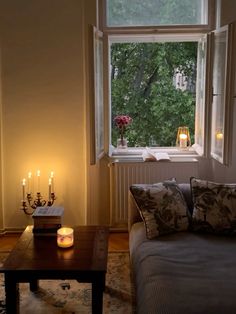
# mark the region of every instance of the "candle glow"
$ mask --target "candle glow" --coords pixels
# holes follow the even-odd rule
[[[68,248],[72,246],[73,246],[74,242],[74,234],[73,236],[74,230],[71,228],[67,227],[63,227],[57,230],[57,245],[62,248]]]
[[[187,135],[182,133],[179,135],[180,144],[180,148],[186,148],[187,146]]]

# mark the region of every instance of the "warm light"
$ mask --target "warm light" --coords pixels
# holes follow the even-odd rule
[[[68,248],[72,246],[73,246],[74,240],[74,234],[73,236],[74,230],[71,228],[67,227],[63,227],[57,230],[57,245],[62,248]]]
[[[185,140],[183,139],[187,139],[187,135],[185,134],[181,134],[180,133],[179,138]]]
[[[39,178],[40,174],[40,170],[37,171],[37,175]]]
[[[51,171],[51,175],[50,175],[52,179],[54,177],[54,173],[55,172]]]
[[[189,128],[185,126],[181,126],[183,127],[179,127],[178,129],[176,141],[176,146],[183,149],[187,149],[186,148],[191,146],[190,134],[189,133]]]
[[[216,137],[218,140],[222,140],[223,138],[223,133],[218,133],[217,132]]]
[[[31,179],[32,177],[32,172],[29,172],[28,174],[28,178]]]
[[[26,181],[25,177],[22,181],[22,185],[25,186],[26,185]]]

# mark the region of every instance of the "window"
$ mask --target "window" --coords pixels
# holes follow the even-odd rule
[[[198,42],[192,39],[187,41],[183,35],[169,41],[165,41],[157,36],[154,42],[142,42],[143,38],[136,38],[136,42],[129,42],[121,43],[121,38],[119,38],[119,44],[115,42],[116,38],[111,39],[110,52],[111,109],[112,125],[112,145],[116,146],[117,140],[119,136],[114,120],[117,115],[129,115],[133,120],[131,126],[126,129],[125,136],[127,137],[130,147],[143,147],[147,146],[162,147],[175,146],[178,127],[182,125],[188,125],[193,143],[194,141],[196,78],[197,62]]]
[[[208,52],[209,40],[207,33],[211,30],[214,10],[212,0],[172,0],[166,1],[150,0],[146,1],[142,0],[104,0],[104,12],[103,27],[107,40],[108,62],[107,66],[108,92],[109,108],[108,112],[110,129],[108,142],[114,146],[119,135],[114,122],[114,117],[121,114],[130,115],[133,119],[132,124],[127,128],[126,135],[129,142],[128,147],[142,147],[146,146],[161,147],[175,146],[177,127],[184,125],[190,127],[191,139],[196,151],[202,155],[208,153],[210,149],[206,145],[209,141],[208,106],[211,101],[211,87],[208,79],[211,75],[210,56]]]
[[[207,24],[208,1],[204,0],[128,0],[106,0],[107,16],[106,18],[107,22],[107,26],[112,27],[144,26],[173,25],[201,25]]]
[[[205,138],[204,134],[205,120],[204,114],[205,106],[205,81],[206,53],[205,54],[206,43],[203,38],[204,26],[209,26],[208,1],[177,0],[161,1],[141,1],[137,0],[127,1],[105,0],[106,16],[105,29],[108,33],[110,69],[109,77],[110,85],[110,143],[115,147],[119,135],[113,118],[118,115],[130,115],[133,120],[132,124],[126,131],[126,136],[131,147],[143,147],[147,146],[162,147],[175,146],[177,130],[179,126],[184,125],[189,126],[191,137],[191,142],[196,144],[202,154]],[[157,36],[154,30],[147,34],[138,34],[147,32],[150,26],[154,26],[155,30],[160,30],[163,25],[166,32]],[[192,28],[197,25],[202,25],[202,34],[196,34]],[[177,29],[181,29],[181,34],[176,34]]]

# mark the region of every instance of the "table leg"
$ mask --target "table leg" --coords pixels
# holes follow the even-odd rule
[[[14,272],[10,273],[12,274],[5,274],[5,286],[6,304],[6,314],[18,314],[19,312],[19,285],[14,279]]]
[[[34,280],[30,280],[30,289],[33,293],[34,292],[38,290],[38,280],[36,279],[32,279]]]
[[[94,281],[92,284],[92,314],[102,314],[103,308],[103,298],[104,282],[104,278],[98,278],[95,283]]]

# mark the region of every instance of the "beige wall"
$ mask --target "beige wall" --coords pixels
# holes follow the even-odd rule
[[[32,222],[30,217],[26,217],[19,209],[21,197],[21,180],[28,172],[40,169],[42,174],[41,183],[43,195],[47,194],[48,174],[52,169],[55,173],[55,186],[57,197],[57,204],[65,207],[64,224],[109,224],[109,173],[108,162],[105,158],[96,165],[90,165],[90,140],[92,100],[91,85],[92,72],[91,65],[91,34],[89,34],[89,24],[97,25],[96,6],[96,0],[39,0],[12,0],[10,1],[0,1],[0,43],[1,53],[0,100],[1,120],[0,137],[1,141],[0,152],[1,156],[0,179],[0,229],[7,228],[21,228]],[[234,135],[233,141],[233,155],[231,167],[225,167],[210,159],[203,159],[200,163],[200,171],[201,177],[224,181],[235,181],[236,173],[236,140]],[[232,12],[236,12],[236,1],[223,0],[222,4],[221,17],[224,24],[231,21],[234,17]],[[234,110],[234,121],[236,121],[236,110]],[[234,123],[234,134],[236,133],[236,123]]]
[[[1,108],[2,122],[2,183],[3,187],[1,196],[3,200],[0,215],[3,219],[4,225],[0,227],[11,228],[16,228],[24,226],[31,222],[31,218],[27,217],[19,210],[21,197],[20,181],[30,170],[34,172],[40,168],[42,175],[41,184],[43,195],[47,194],[48,174],[52,169],[55,173],[55,186],[57,197],[57,204],[62,204],[65,208],[64,223],[69,224],[84,224],[86,220],[87,199],[86,178],[86,104],[85,99],[84,32],[83,1],[73,0],[29,0],[0,1],[0,13],[1,59],[2,75],[1,79],[2,87]]]

